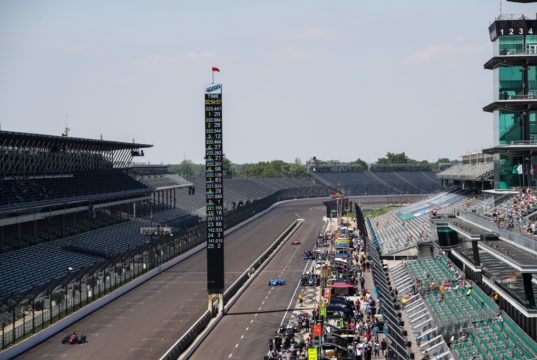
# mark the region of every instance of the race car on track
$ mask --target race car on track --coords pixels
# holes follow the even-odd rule
[[[278,286],[285,285],[285,280],[277,278],[273,279],[271,279],[268,284],[270,286]]]
[[[303,254],[303,259],[306,260],[312,259],[314,258],[314,254],[313,251],[309,250],[305,250]]]
[[[293,240],[291,244],[294,245],[299,245],[302,243],[298,240]]]
[[[65,335],[62,340],[62,344],[81,344],[87,342],[86,335],[84,334],[78,334],[74,333],[70,335]]]

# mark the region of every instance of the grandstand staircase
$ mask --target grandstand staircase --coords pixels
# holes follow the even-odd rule
[[[426,172],[422,171],[419,172],[427,179],[432,182],[436,184],[438,184],[438,181],[432,178],[428,175],[427,174]]]
[[[327,180],[323,178],[316,173],[314,172],[309,172],[310,176],[317,182],[327,187],[332,190],[337,190],[330,181]]]
[[[407,179],[406,179],[399,174],[398,172],[394,172],[394,176],[395,175],[406,183],[410,185],[412,187],[418,190],[420,194],[421,193],[426,193],[428,192],[421,188],[415,185]]]
[[[402,191],[391,185],[373,173],[374,172],[369,171],[368,173],[373,177],[379,181],[381,183],[392,189],[398,193],[403,194],[403,191]]]

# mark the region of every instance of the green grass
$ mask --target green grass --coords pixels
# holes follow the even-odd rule
[[[384,214],[395,209],[392,207],[385,207],[383,208],[374,209],[368,210],[364,210],[363,212],[364,218],[368,217],[373,218]]]

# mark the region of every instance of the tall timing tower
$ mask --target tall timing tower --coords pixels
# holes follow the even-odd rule
[[[490,38],[493,43],[493,57],[485,63],[484,68],[493,71],[494,85],[493,102],[484,107],[484,111],[493,113],[494,123],[494,148],[484,149],[485,153],[494,154],[495,170],[494,180],[496,189],[507,189],[519,186],[537,186],[537,20],[529,18],[523,15],[500,15],[489,27]]]

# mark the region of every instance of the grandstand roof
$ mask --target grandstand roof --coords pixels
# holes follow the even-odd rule
[[[493,112],[497,110],[516,111],[533,111],[537,110],[537,99],[533,99],[523,98],[524,99],[519,99],[499,100],[492,103],[484,107],[483,111],[489,112]]]
[[[484,64],[484,68],[491,70],[503,65],[515,66],[530,65],[537,65],[537,56],[533,55],[525,54],[518,54],[516,55],[501,55],[493,57]]]
[[[461,234],[469,239],[476,240],[480,240],[480,235],[488,232],[478,227],[466,222],[463,223],[457,220],[451,218],[443,219],[448,221],[448,226],[457,232]]]
[[[537,143],[531,144],[509,144],[499,145],[489,148],[483,150],[484,153],[493,154],[503,153],[504,154],[518,155],[537,154]]]
[[[495,241],[479,242],[479,248],[493,256],[502,262],[507,264],[519,271],[532,273],[537,272],[537,257],[527,251],[501,240],[497,240]]]
[[[68,144],[70,149],[85,149],[90,146],[99,151],[105,151],[127,149],[132,149],[149,148],[154,145],[147,144],[112,141],[105,140],[81,138],[49,135],[17,132],[5,131],[0,131],[0,141],[4,143],[11,140],[14,141],[25,141],[29,142],[24,145],[31,148],[33,146],[46,147],[53,144]],[[35,145],[30,142],[34,141]]]

